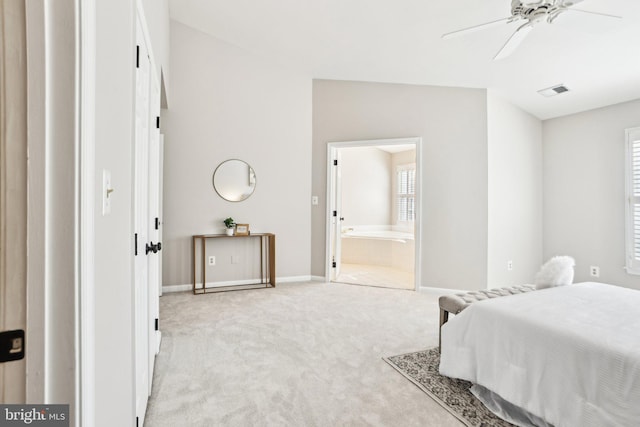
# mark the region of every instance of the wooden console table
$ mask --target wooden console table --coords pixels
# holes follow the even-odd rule
[[[255,233],[248,235],[239,235],[229,236],[225,234],[212,234],[192,235],[193,277],[193,294],[201,294],[228,291],[276,287],[275,274],[275,234],[271,233]],[[255,283],[206,288],[206,241],[209,239],[220,239],[222,238],[229,239],[256,238],[260,238],[260,281]],[[197,248],[197,242],[200,242],[201,274],[201,278],[202,288],[197,288],[196,275],[196,271],[198,255]]]

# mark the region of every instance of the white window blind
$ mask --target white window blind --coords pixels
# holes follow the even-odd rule
[[[626,264],[627,272],[634,274],[640,274],[640,127],[626,130],[627,141],[626,152],[626,204],[626,257],[627,259]]]
[[[397,167],[397,210],[398,222],[413,222],[415,218],[415,164],[411,165],[402,165]]]

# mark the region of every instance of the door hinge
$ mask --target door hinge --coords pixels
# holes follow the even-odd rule
[[[333,217],[337,217],[337,211],[334,210],[332,215]]]
[[[332,268],[337,268],[337,264],[334,260],[334,262],[332,262]]]
[[[155,219],[155,230],[158,230],[159,228],[159,219],[157,216]]]
[[[336,166],[338,165],[338,160],[336,159],[337,160],[333,160],[333,165]]]
[[[159,320],[157,317],[155,320],[155,330],[158,331],[159,329]]]
[[[156,119],[156,128],[159,129],[160,127],[160,116],[157,116]]]
[[[137,256],[138,254],[138,233],[135,233],[134,238],[134,256]]]
[[[140,47],[138,44],[136,47],[136,68],[139,68],[140,64],[140,60],[139,62],[140,56]]]

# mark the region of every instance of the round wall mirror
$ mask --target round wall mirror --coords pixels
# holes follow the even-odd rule
[[[245,200],[254,192],[256,184],[256,178],[255,173],[252,167],[244,161],[236,159],[231,159],[223,162],[215,169],[213,176],[213,187],[220,197],[228,201],[236,202]]]

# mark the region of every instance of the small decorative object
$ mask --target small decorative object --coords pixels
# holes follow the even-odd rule
[[[541,289],[558,286],[568,285],[573,282],[575,261],[571,256],[554,256],[543,265],[537,274],[535,279],[536,289]]]
[[[236,235],[249,235],[250,233],[249,228],[249,224],[236,224]]]
[[[230,216],[223,221],[226,229],[226,234],[229,236],[233,236],[234,234],[235,221]]]

